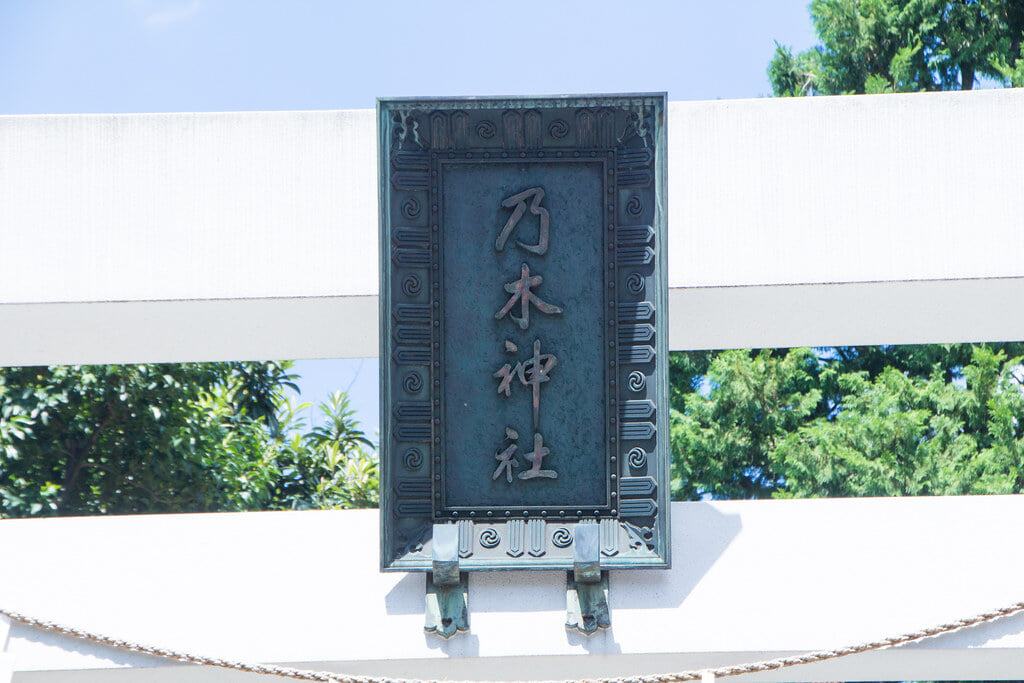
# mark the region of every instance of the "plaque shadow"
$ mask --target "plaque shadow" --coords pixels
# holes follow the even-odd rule
[[[672,534],[672,568],[668,570],[620,570],[611,572],[609,590],[613,624],[615,609],[663,609],[668,606],[680,606],[741,531],[742,523],[738,514],[725,514],[708,502],[673,503]]]
[[[566,640],[571,645],[581,647],[590,654],[622,654],[621,645],[614,639],[614,608],[612,608],[612,626],[606,629],[602,629],[591,635],[583,634],[574,628],[566,630]]]
[[[444,639],[432,633],[424,633],[424,642],[430,649],[442,651],[447,657],[457,658],[478,657],[480,651],[478,635],[473,632],[471,627],[469,632],[459,633],[449,639]],[[472,611],[469,621],[472,625]]]
[[[416,572],[407,574],[397,581],[384,598],[385,610],[388,615],[415,614],[424,612],[424,598],[426,590],[426,573]]]

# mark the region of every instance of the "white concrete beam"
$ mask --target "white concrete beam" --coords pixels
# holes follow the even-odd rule
[[[0,117],[0,242],[5,257],[0,282],[0,364],[285,357],[302,358],[374,355],[376,322],[377,262],[376,170],[372,111]],[[1024,155],[1024,132],[1019,125],[1024,90],[961,93],[672,103],[669,109],[669,254],[673,348],[1021,339],[1023,325],[1006,312],[1019,298],[1024,248],[1024,198],[1019,190],[1017,163]]]
[[[348,296],[225,300],[23,304],[0,305],[0,362],[5,365],[206,361],[256,359],[373,357],[379,353],[377,296]],[[798,285],[672,288],[669,297],[670,348],[674,350],[1024,340],[1024,317],[1012,314],[1016,302],[1024,300],[1024,278],[976,279]]]
[[[565,575],[561,572],[476,573],[470,580],[471,633],[445,642],[423,633],[424,575],[378,573],[376,511],[352,511],[11,520],[0,521],[0,548],[11,561],[0,564],[0,605],[28,614],[131,640],[207,655],[378,675],[490,680],[537,678],[552,679],[662,672],[744,662],[873,640],[967,616],[1021,599],[1020,575],[1024,546],[1005,539],[1024,522],[1024,498],[1017,496],[683,503],[673,504],[673,569],[614,573],[611,578],[612,628],[589,639],[564,629]],[[1020,678],[1024,675],[1024,614],[913,645],[750,677],[770,681]],[[15,659],[17,681],[181,681],[182,665],[46,633],[17,623],[12,626],[8,651]],[[190,670],[189,681],[240,680],[231,671]]]

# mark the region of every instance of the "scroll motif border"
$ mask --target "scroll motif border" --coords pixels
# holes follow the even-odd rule
[[[430,531],[434,523],[455,523],[459,528],[461,566],[466,570],[510,568],[571,569],[573,528],[580,524],[599,524],[603,565],[612,568],[669,566],[667,349],[665,235],[665,95],[630,95],[541,99],[381,100],[378,104],[378,142],[380,151],[381,287],[381,563],[383,570],[420,571],[430,570]],[[442,195],[439,186],[445,162],[471,163],[475,160],[494,162],[601,161],[607,215],[604,222],[606,312],[604,406],[608,469],[606,504],[585,510],[546,508],[451,507],[444,505],[444,335]]]

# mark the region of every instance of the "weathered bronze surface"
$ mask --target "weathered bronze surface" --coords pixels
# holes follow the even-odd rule
[[[578,524],[599,525],[600,568],[668,567],[668,442],[665,227],[665,99],[662,94],[535,99],[380,100],[378,107],[381,182],[382,566],[385,570],[431,571],[431,525],[457,525],[460,570],[509,568],[574,569],[573,534]]]

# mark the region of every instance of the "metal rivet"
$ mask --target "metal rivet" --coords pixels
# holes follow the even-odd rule
[[[617,497],[617,493],[613,491],[612,493],[611,491],[611,496],[612,498],[616,498]]]
[[[591,151],[590,154],[591,157],[595,157],[596,155],[596,151]]]
[[[455,153],[449,153],[448,156],[449,159],[453,159],[455,155],[453,154]]]
[[[467,159],[471,159],[473,155],[472,154],[472,153],[467,152],[465,156],[466,156]]]
[[[507,509],[504,513],[506,517],[510,516],[511,514],[512,513],[508,510]]]
[[[503,158],[507,158],[508,157],[508,153],[506,152],[502,152],[502,156]]]
[[[616,423],[617,419],[617,418],[613,416],[609,419],[612,424]]]
[[[581,510],[577,510],[576,513],[577,516],[581,516],[582,515],[582,511]]]
[[[560,510],[559,513],[560,516],[564,517],[565,515],[566,514],[564,510]]]
[[[437,224],[433,224],[432,226],[432,230],[436,232],[439,228]]]
[[[437,349],[439,348],[439,344],[438,342],[434,342],[433,344],[433,348]]]
[[[615,360],[611,360],[610,362],[610,366],[613,367],[615,366],[616,362]]]
[[[615,172],[614,169],[610,168],[608,171],[609,176],[610,175],[614,175]]]
[[[435,204],[436,205],[432,205],[432,210],[435,214],[437,212],[438,208],[439,207]]]
[[[526,153],[527,152],[520,152],[520,158],[524,158],[527,156]]]
[[[616,509],[612,509],[611,511],[611,515],[617,515],[617,511]]]
[[[614,379],[610,380],[610,386],[615,386],[615,382],[616,383]]]
[[[579,152],[577,151],[576,150],[573,154],[574,157],[579,157]]]
[[[470,517],[474,517],[476,516],[476,512],[474,511],[470,511],[469,514]]]
[[[485,152],[483,155],[483,156],[485,159],[489,159],[490,158],[490,154],[489,152]]]
[[[556,153],[557,158],[558,157],[562,157],[563,153],[560,151]]]
[[[487,511],[487,513],[486,513],[488,517],[492,517],[493,516],[493,512],[491,511]]]
[[[611,474],[611,480],[613,480],[613,481],[617,479],[617,475],[615,474]],[[613,494],[614,496],[614,493]]]
[[[440,442],[440,438],[436,436],[434,440],[436,444],[439,444]]]
[[[615,436],[610,437],[610,442],[614,443],[618,440],[617,439]],[[616,459],[614,456],[611,459],[613,463]]]
[[[540,511],[542,512],[540,513],[542,517],[546,517],[548,514],[548,513],[545,509],[544,511]]]
[[[459,513],[457,511],[453,511],[451,514],[452,517],[457,517]]]
[[[434,169],[431,173],[432,177],[436,177],[438,176],[438,172],[435,170]],[[436,158],[436,155],[434,155],[434,158]]]
[[[545,152],[538,152],[537,156],[540,158],[542,158],[545,156],[544,153]]]
[[[523,514],[524,517],[529,516],[529,511],[524,511]]]

